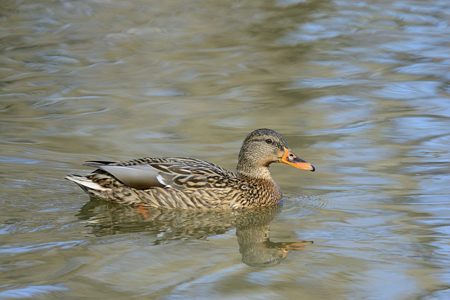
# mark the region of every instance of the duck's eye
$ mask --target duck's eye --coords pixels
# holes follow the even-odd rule
[[[267,139],[264,141],[268,144],[273,144],[273,143],[272,139]]]

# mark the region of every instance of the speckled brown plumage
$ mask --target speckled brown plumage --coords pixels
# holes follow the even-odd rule
[[[295,156],[287,147],[287,143],[281,135],[271,129],[259,129],[250,133],[244,141],[240,153],[236,172],[231,172],[211,163],[199,159],[175,157],[157,158],[144,158],[121,162],[92,161],[85,164],[98,168],[94,172],[86,176],[70,175],[66,178],[80,185],[90,196],[101,199],[125,205],[140,205],[154,207],[190,209],[234,209],[248,207],[264,207],[276,204],[281,198],[281,191],[270,175],[268,168],[271,163],[280,162],[299,168],[314,171],[314,167]]]

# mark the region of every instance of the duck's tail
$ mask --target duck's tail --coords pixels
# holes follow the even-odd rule
[[[90,194],[97,194],[98,192],[102,192],[107,190],[107,188],[103,187],[87,178],[87,177],[74,174],[70,174],[72,175],[68,175],[64,178],[75,183],[81,187],[84,191]]]

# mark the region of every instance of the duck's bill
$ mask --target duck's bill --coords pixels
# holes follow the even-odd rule
[[[280,161],[283,163],[302,170],[305,170],[314,172],[315,171],[315,167],[310,163],[309,163],[298,157],[289,149],[285,149],[284,153]]]

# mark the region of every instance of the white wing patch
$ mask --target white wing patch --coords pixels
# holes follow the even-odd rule
[[[158,181],[159,182],[163,185],[167,187],[171,187],[170,185],[166,183],[164,177],[159,174],[156,176],[156,178]]]

